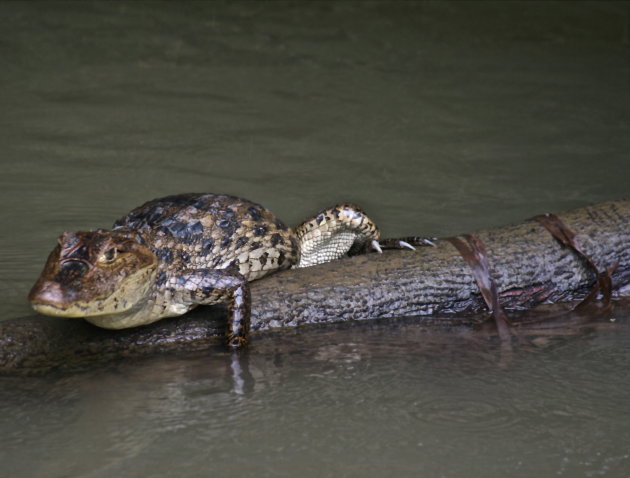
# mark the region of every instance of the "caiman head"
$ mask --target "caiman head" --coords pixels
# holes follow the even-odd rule
[[[116,230],[97,230],[88,232],[65,233],[59,237],[57,247],[51,252],[41,275],[29,293],[28,299],[36,311],[47,315],[65,317],[86,317],[124,312],[132,308],[144,298],[153,281],[157,264],[157,258],[147,247],[141,244],[135,234]]]

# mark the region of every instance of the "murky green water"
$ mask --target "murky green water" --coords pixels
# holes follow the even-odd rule
[[[518,221],[527,217],[627,195],[630,172],[630,9],[627,2],[563,3],[402,3],[300,2],[281,3],[5,2],[0,2],[0,266],[1,320],[30,315],[25,296],[60,231],[109,226],[113,220],[146,200],[170,193],[195,191],[228,192],[261,202],[291,224],[340,199],[361,203],[388,234],[448,235]],[[623,309],[609,327],[570,329],[551,340],[522,340],[508,366],[501,367],[491,340],[467,331],[431,333],[409,326],[369,326],[257,341],[247,357],[237,360],[219,350],[203,355],[155,358],[77,373],[1,380],[0,474],[14,477],[237,476],[630,476],[629,310]]]
[[[630,415],[628,411],[630,327],[588,329],[534,343],[523,339],[508,367],[498,367],[498,350],[481,336],[466,331],[424,332],[410,326],[387,326],[302,335],[287,342],[258,341],[240,361],[222,351],[186,357],[171,356],[117,364],[82,374],[2,380],[0,424],[3,430],[0,453],[6,476],[57,477],[285,476],[339,477],[392,476],[530,477],[535,476],[628,476],[630,457]],[[617,319],[630,321],[629,313]]]

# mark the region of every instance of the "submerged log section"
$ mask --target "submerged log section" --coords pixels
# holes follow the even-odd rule
[[[471,270],[451,242],[439,239],[436,247],[424,247],[414,251],[386,251],[383,255],[374,253],[309,268],[285,271],[252,283],[252,341],[262,331],[307,324],[383,318],[416,316],[419,321],[439,314],[442,322],[461,322],[461,312],[486,310]],[[201,308],[188,315],[133,329],[110,331],[99,329],[80,320],[47,318],[37,316],[0,322],[0,370],[56,365],[92,356],[109,357],[146,354],[169,349],[202,349],[223,340],[224,326],[219,308]],[[531,308],[543,302],[556,302],[581,299],[596,281],[596,275],[586,261],[556,239],[538,222],[530,220],[521,224],[475,233],[487,250],[491,273],[504,308]],[[630,199],[601,203],[557,215],[575,234],[575,240],[601,271],[617,264],[612,275],[613,293],[627,293],[630,287]]]

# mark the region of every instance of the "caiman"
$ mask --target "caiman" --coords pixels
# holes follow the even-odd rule
[[[114,329],[133,327],[154,322],[162,318],[182,315],[198,305],[211,305],[227,300],[228,310],[227,343],[234,348],[246,344],[249,327],[250,295],[248,283],[276,271],[292,267],[306,267],[338,259],[345,255],[375,250],[381,252],[380,233],[374,222],[355,204],[343,203],[322,211],[292,230],[261,205],[234,196],[209,194],[181,194],[153,200],[135,209],[114,223],[112,229],[62,233],[49,257],[42,273],[30,292],[29,300],[36,311],[47,315],[63,317],[81,317],[100,327]],[[383,247],[412,247],[408,240],[385,240]],[[431,244],[429,239],[413,238],[415,244]]]

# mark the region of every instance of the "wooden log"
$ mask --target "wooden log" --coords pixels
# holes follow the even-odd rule
[[[382,254],[371,253],[309,268],[285,271],[252,283],[252,347],[261,333],[300,325],[415,316],[419,322],[463,323],[464,312],[487,311],[469,266],[448,240],[438,240],[436,248],[426,247],[413,251],[387,251]],[[100,329],[80,320],[34,316],[0,322],[0,371],[39,370],[82,363],[87,360],[105,360],[115,357],[135,356],[174,350],[198,350],[221,344],[225,330],[223,309],[203,307],[184,316],[133,329],[114,331]],[[495,281],[503,306],[507,309],[526,309],[542,304],[582,299],[596,281],[595,273],[585,261],[557,240],[540,223],[530,220],[521,224],[476,232],[488,252],[491,274]],[[612,275],[614,294],[630,295],[630,199],[596,204],[560,214],[560,218],[576,235],[576,240],[601,271],[616,263],[616,268]],[[471,316],[470,322],[479,321],[479,316]]]

